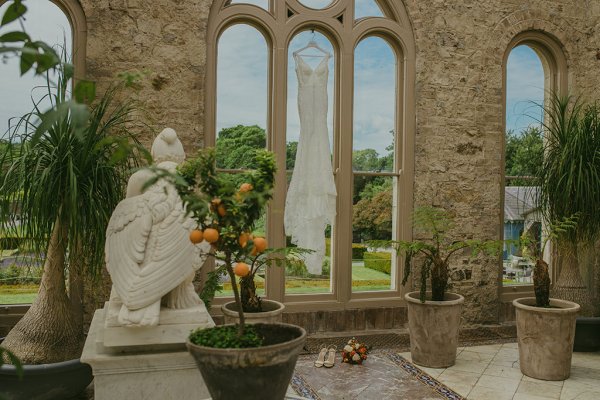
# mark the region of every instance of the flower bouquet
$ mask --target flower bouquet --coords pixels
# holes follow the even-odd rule
[[[342,350],[342,358],[343,362],[353,364],[362,364],[367,358],[368,351],[368,347],[363,343],[358,342],[355,338],[352,338]]]

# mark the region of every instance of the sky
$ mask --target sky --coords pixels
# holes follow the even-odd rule
[[[267,64],[268,50],[265,40],[258,31],[248,25],[234,25],[224,32],[219,41],[217,88],[217,129],[241,124],[266,126],[267,110]],[[355,59],[354,150],[373,148],[381,155],[388,153],[385,149],[391,142],[390,131],[394,129],[395,87],[396,58],[390,47],[383,39],[372,37],[363,40],[356,48]],[[540,103],[543,99],[543,70],[539,58],[528,46],[519,46],[510,53],[507,66],[507,105],[506,128],[519,132],[539,119],[539,110],[531,102]],[[18,69],[18,60],[10,59],[0,65],[0,133],[6,132],[9,117],[19,116],[31,110],[32,104],[31,99],[32,89],[44,83],[44,78],[34,77],[31,72],[20,79]],[[48,0],[30,0],[26,29],[34,38],[42,38],[48,42],[62,44],[65,36],[70,47],[70,27],[62,11]],[[287,141],[297,141],[300,133],[297,103],[297,82],[292,52],[306,45],[313,35],[310,31],[304,31],[295,36],[290,44],[288,63]],[[328,125],[331,147],[333,130],[334,56],[329,60],[328,92],[329,96]],[[374,0],[356,0],[355,18],[383,15]],[[333,47],[326,37],[316,31],[314,38],[320,46],[333,54]],[[330,4],[330,0],[301,0],[307,7],[322,8]],[[268,0],[233,0],[232,3],[250,3],[265,8]],[[320,59],[307,57],[306,60],[314,66]],[[33,91],[34,97],[39,97],[39,90]],[[0,15],[7,5],[0,8]],[[6,26],[0,33],[7,31]]]

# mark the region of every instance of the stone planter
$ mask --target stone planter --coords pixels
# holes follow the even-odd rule
[[[433,368],[443,368],[452,366],[455,362],[461,316],[461,311],[464,297],[458,294],[446,293],[444,301],[427,301],[423,304],[419,299],[419,292],[410,292],[405,295],[408,307],[408,315],[411,356],[414,363],[423,366]],[[429,298],[431,293],[427,292]]]
[[[555,381],[567,379],[570,375],[572,353],[574,340],[576,316],[580,308],[578,304],[564,300],[550,299],[550,308],[535,307],[535,297],[517,299],[513,301],[516,312],[516,318],[519,353],[520,369],[523,374],[536,379]]]
[[[282,314],[286,306],[278,301],[262,299],[262,303],[263,312],[253,313],[248,312],[244,313],[246,324],[267,323],[265,324],[282,322]],[[224,324],[230,324],[239,323],[238,309],[235,300],[222,305],[221,308],[224,318]]]
[[[264,324],[260,323],[255,325],[259,333],[265,337],[265,345],[259,348],[239,349],[221,349],[199,346],[188,341],[186,345],[194,358],[213,400],[234,400],[238,399],[253,400],[283,400],[293,373],[298,356],[306,341],[306,333],[303,328],[288,324]]]
[[[574,352],[593,352],[600,351],[600,317],[578,317],[576,320],[576,326],[574,344]]]

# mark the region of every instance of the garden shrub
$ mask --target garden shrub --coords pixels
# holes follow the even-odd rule
[[[364,256],[364,253],[367,252],[367,247],[361,244],[356,243],[352,243],[352,260],[363,260]]]
[[[385,252],[365,252],[364,255],[364,267],[368,268],[382,272],[387,274],[391,274],[391,253]]]

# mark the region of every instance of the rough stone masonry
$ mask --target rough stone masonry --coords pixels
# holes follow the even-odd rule
[[[406,100],[415,102],[417,124],[415,153],[414,204],[430,204],[432,198],[441,205],[449,206],[457,221],[456,231],[474,238],[500,238],[501,188],[503,133],[502,62],[510,41],[519,33],[530,30],[544,31],[561,42],[568,62],[569,92],[593,98],[600,82],[600,0],[391,0],[403,3],[410,18],[417,48],[416,98]],[[138,94],[145,108],[140,116],[156,133],[166,126],[174,127],[188,151],[203,145],[204,104],[215,99],[205,98],[206,30],[211,4],[211,0],[97,0],[80,0],[87,19],[87,75],[102,83],[110,82],[118,72],[135,70],[147,72],[148,76]],[[482,258],[468,262],[465,257],[454,268],[470,265],[460,282],[455,283],[454,289],[467,297],[465,321],[478,323],[499,322],[501,283],[498,258]]]

